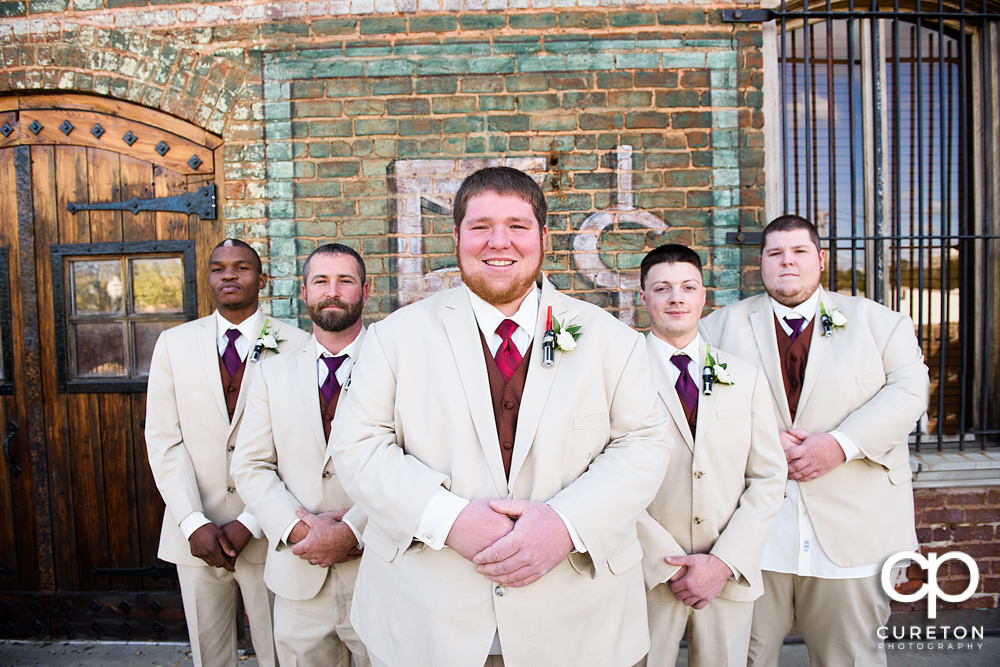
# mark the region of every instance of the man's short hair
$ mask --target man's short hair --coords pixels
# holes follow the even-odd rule
[[[307,258],[303,266],[302,273],[303,283],[308,280],[310,266],[313,258],[318,255],[347,255],[353,257],[357,264],[360,284],[364,285],[366,281],[366,272],[363,258],[354,249],[339,243],[331,243],[317,247]]]
[[[774,232],[780,232],[793,231],[803,229],[808,231],[811,239],[818,252],[821,250],[820,239],[816,226],[805,218],[797,215],[783,215],[770,222],[763,230],[761,234],[760,245],[760,251],[763,252],[766,245],[767,237]]]
[[[248,251],[253,259],[253,264],[258,272],[258,273],[262,273],[262,263],[259,255],[253,247],[241,240],[228,238],[222,241],[215,247],[210,255],[220,248],[225,247],[237,247]]]
[[[530,204],[539,227],[539,234],[547,222],[547,205],[544,194],[536,182],[524,172],[510,167],[501,166],[483,168],[473,173],[464,180],[455,197],[453,208],[453,218],[454,224],[457,230],[465,216],[468,203],[473,197],[489,192],[504,195],[517,196]]]
[[[656,265],[662,263],[689,263],[696,267],[701,274],[702,264],[701,259],[697,252],[686,246],[678,244],[664,244],[651,251],[641,262],[640,281],[641,287],[644,291],[648,272]]]

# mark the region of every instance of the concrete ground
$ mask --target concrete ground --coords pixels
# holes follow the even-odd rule
[[[4,667],[183,667],[193,665],[188,644],[171,643],[118,642],[34,642],[0,641],[0,664]],[[920,650],[916,649],[894,650],[888,652],[890,667],[983,667],[1000,664],[1000,636],[992,636],[976,641],[981,647],[959,650]],[[786,645],[782,652],[781,667],[808,667],[809,661],[805,645]],[[258,667],[256,658],[242,658],[238,667]],[[686,650],[682,650],[677,667],[687,667]]]

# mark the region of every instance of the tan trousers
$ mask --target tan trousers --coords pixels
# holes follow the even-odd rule
[[[484,667],[504,667],[504,662],[502,656],[491,656],[493,655],[487,657]],[[389,667],[388,665],[380,660],[375,655],[370,655],[372,667]]]
[[[878,648],[877,628],[886,624],[890,614],[889,598],[882,589],[879,576],[854,579],[826,579],[763,571],[765,594],[755,602],[748,665],[752,667],[777,667],[783,641],[795,626],[807,645],[811,667],[886,667],[887,660],[884,650]]]
[[[236,621],[237,611],[237,593],[241,594],[250,624],[252,641],[260,667],[276,667],[272,621],[273,595],[263,583],[264,564],[250,563],[240,556],[235,563],[235,574],[221,568],[206,566],[177,566],[182,598],[195,667],[234,667],[238,665]]]
[[[290,600],[276,595],[274,607],[275,626],[274,634],[279,664],[283,667],[350,667],[352,653],[354,657],[354,667],[367,667],[371,665],[366,648],[352,627],[350,617],[353,590],[344,584],[336,572],[331,569],[322,588],[315,597],[309,600]]]
[[[682,639],[686,636],[688,644],[688,666],[693,667],[746,667],[754,602],[734,602],[717,597],[703,609],[696,610],[675,599],[667,590],[669,597],[661,595],[647,601],[651,645],[649,654],[635,667],[672,667],[676,664]]]

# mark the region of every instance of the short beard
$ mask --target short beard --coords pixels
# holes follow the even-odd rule
[[[314,304],[307,304],[307,310],[311,320],[324,331],[331,333],[342,332],[355,324],[361,316],[363,308],[363,299],[353,303],[347,303],[337,298],[330,298]],[[323,309],[332,305],[340,307],[343,311],[327,311]]]
[[[774,290],[774,291],[766,289],[767,295],[779,303],[789,308],[794,308],[807,300],[816,292],[819,287],[818,281],[811,290],[805,289],[796,291],[794,294],[788,294]]]
[[[542,265],[541,256],[535,270],[531,275],[523,280],[511,284],[504,288],[499,289],[495,287],[486,279],[479,275],[470,275],[463,270],[461,258],[456,251],[458,264],[463,282],[472,292],[488,303],[495,306],[511,303],[527,294],[531,287],[535,284]]]

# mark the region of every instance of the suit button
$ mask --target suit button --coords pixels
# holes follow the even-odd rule
[[[497,585],[495,588],[495,593],[498,597],[502,597],[505,595],[506,591],[505,587],[502,585]]]
[[[332,473],[329,471],[324,471],[322,475],[323,480],[324,479],[329,479],[332,477]]]
[[[227,447],[227,451],[229,452],[233,452],[236,446],[230,445]]]
[[[429,545],[434,543],[434,535],[428,532],[423,533],[423,541]]]
[[[230,486],[231,487],[227,487],[227,492],[231,494],[233,494],[236,492],[235,488]]]
[[[508,451],[512,450],[513,446],[514,445],[510,442],[505,442],[501,444],[504,450]]]
[[[513,401],[506,401],[504,405],[505,408],[509,410],[514,409],[515,405]]]
[[[694,473],[694,477],[697,479],[701,479],[704,473],[701,471],[697,471],[695,472]]]
[[[234,393],[236,392],[236,388],[234,386],[230,386],[228,389],[229,394],[230,393]]]
[[[793,379],[793,380],[790,381],[790,386],[794,388],[797,387],[798,387],[799,383],[798,381]]]
[[[798,360],[797,356],[793,354],[794,355],[790,355],[790,359],[792,362],[796,362]]]
[[[697,517],[694,517],[694,522],[695,524],[699,524],[703,523],[703,519],[699,516],[695,516]]]
[[[332,421],[333,417],[332,416],[328,414],[324,414],[323,417],[324,421],[328,422]]]

